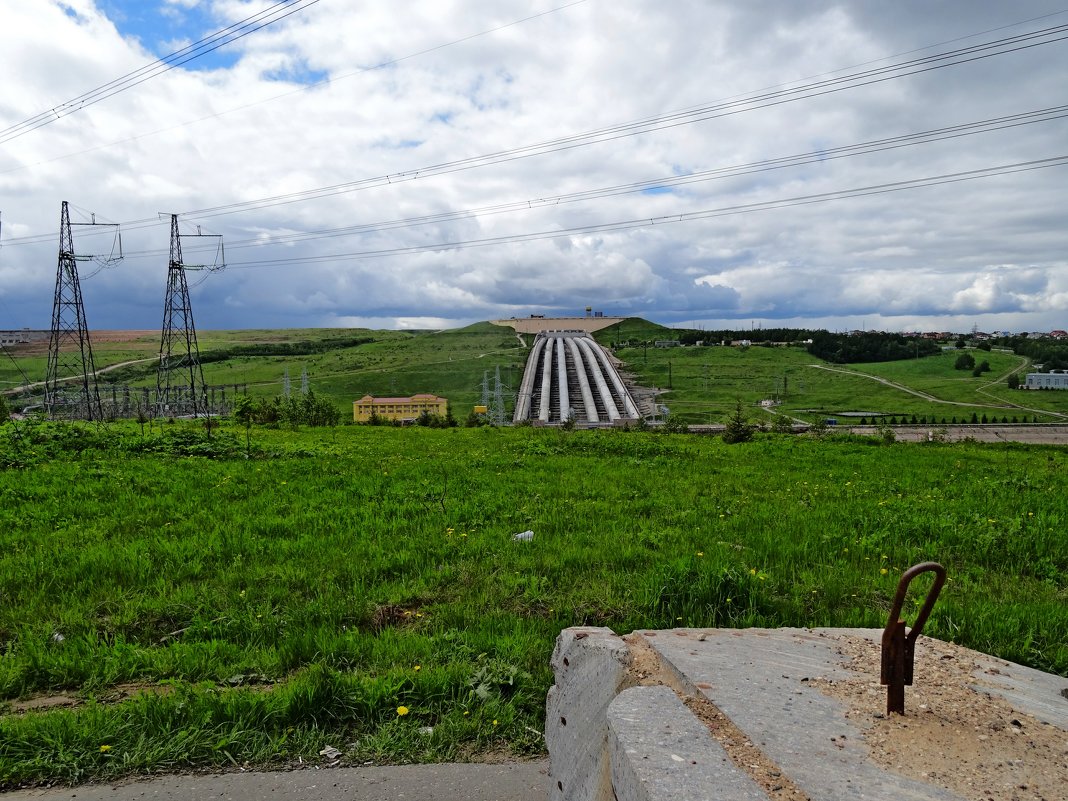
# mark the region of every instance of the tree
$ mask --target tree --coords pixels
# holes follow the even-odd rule
[[[10,409],[4,396],[0,395],[0,426],[8,422],[10,418]]]
[[[727,419],[725,430],[722,436],[724,442],[728,444],[734,444],[751,441],[757,427],[750,423],[742,408],[740,400],[736,402],[735,412]]]
[[[986,341],[983,341],[976,345],[977,349],[982,350],[987,352],[991,351],[992,347],[990,343]]]
[[[970,354],[965,353],[960,355],[955,361],[954,368],[958,370],[972,370],[975,366],[975,362],[974,357]]]
[[[1010,389],[1019,389],[1021,382],[1020,378],[1018,374],[1014,372],[1008,376],[1007,384]]]
[[[239,424],[244,426],[246,434],[246,457],[251,457],[251,428],[256,410],[256,404],[248,395],[243,395],[236,398],[232,408],[232,418]]]
[[[956,340],[955,347],[959,350],[964,349],[966,344],[964,338],[959,338]]]

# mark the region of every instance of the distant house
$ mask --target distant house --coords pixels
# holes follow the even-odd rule
[[[1052,371],[1048,373],[1027,373],[1026,381],[1023,386],[1027,389],[1068,389],[1068,372],[1064,371]]]
[[[1059,339],[1068,338],[1068,332],[1058,329],[1057,330],[1053,330],[1048,334],[1052,338]]]
[[[353,422],[367,422],[374,416],[385,419],[403,422],[414,422],[423,412],[444,417],[447,413],[448,402],[446,398],[439,397],[432,394],[421,393],[408,397],[374,397],[368,394],[353,403]]]
[[[654,347],[659,348],[666,348],[679,347],[680,345],[678,340],[654,340]]]

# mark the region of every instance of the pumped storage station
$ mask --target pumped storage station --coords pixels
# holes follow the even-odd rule
[[[560,425],[571,419],[576,425],[584,427],[621,425],[641,418],[637,405],[604,349],[585,331],[562,330],[538,332],[527,361],[516,403],[514,417],[515,422],[529,421],[544,425]]]

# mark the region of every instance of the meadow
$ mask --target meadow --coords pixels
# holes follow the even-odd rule
[[[924,633],[1068,676],[1068,453],[1064,448],[963,443],[888,444],[846,435],[820,439],[768,434],[732,447],[717,438],[646,432],[344,427],[298,431],[239,428],[227,423],[213,433],[192,422],[95,426],[23,422],[0,429],[0,788],[209,766],[277,766],[319,762],[326,745],[340,750],[343,762],[397,763],[541,754],[549,654],[559,629],[578,624],[606,625],[621,633],[646,626],[884,626],[898,576],[910,564],[932,558],[946,565],[950,578]],[[535,532],[530,543],[512,540],[525,529]],[[906,607],[913,615],[924,585]]]
[[[916,416],[934,424],[979,420],[1055,422],[1068,418],[1068,393],[1012,391],[1005,385],[1009,372],[1026,373],[1028,360],[1008,352],[967,349],[978,361],[987,360],[992,370],[978,377],[953,367],[959,353],[954,347],[934,356],[875,364],[833,365],[809,354],[801,347],[690,347],[661,349],[650,346],[620,347],[615,352],[639,386],[658,389],[657,402],[689,424],[721,424],[740,400],[760,422],[771,423],[779,413],[806,422],[843,415],[842,424],[860,419],[846,413],[876,413],[902,422]],[[456,417],[462,421],[481,398],[481,382],[499,369],[507,398],[518,390],[532,336],[517,337],[510,328],[479,323],[460,329],[437,331],[391,331],[360,329],[324,329],[201,331],[199,339],[207,384],[240,387],[254,397],[267,398],[282,394],[286,372],[292,391],[299,391],[302,373],[306,371],[312,392],[330,399],[348,418],[352,402],[365,394],[394,396],[428,392],[449,398]],[[101,373],[99,387],[105,399],[115,386],[155,387],[159,339],[158,332],[102,332],[93,345],[98,369],[132,361],[136,363]],[[0,356],[0,390],[44,379],[48,343],[6,349]],[[678,332],[639,318],[629,318],[595,334],[602,344],[672,339]],[[772,397],[781,403],[773,410],[760,410],[759,402]]]

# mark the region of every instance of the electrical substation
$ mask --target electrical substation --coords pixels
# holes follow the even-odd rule
[[[146,385],[109,384],[102,393],[99,385],[79,273],[79,263],[94,262],[98,272],[123,260],[119,224],[98,222],[93,214],[90,222],[71,222],[69,203],[63,200],[61,207],[58,260],[45,380],[34,382],[23,373],[24,385],[11,396],[16,407],[26,410],[43,410],[52,419],[97,421],[125,417],[201,417],[227,413],[230,399],[245,389],[240,385],[210,386],[204,380],[192,308],[188,272],[204,277],[225,267],[225,255],[221,235],[201,233],[182,234],[177,214],[170,214],[170,244],[155,391]],[[107,254],[77,252],[72,231],[77,225],[114,228],[113,244]],[[193,238],[214,243],[214,257],[210,262],[191,264],[183,261],[182,240]]]

